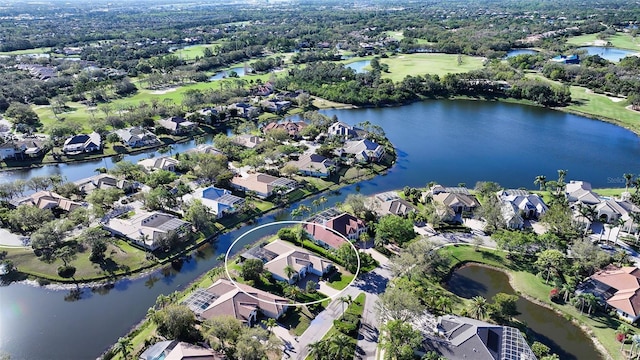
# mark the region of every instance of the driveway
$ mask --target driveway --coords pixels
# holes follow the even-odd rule
[[[0,227],[0,246],[13,247],[29,247],[28,239],[26,241],[26,237],[12,233],[6,229]]]

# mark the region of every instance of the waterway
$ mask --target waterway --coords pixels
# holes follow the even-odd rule
[[[624,187],[623,173],[639,168],[640,141],[633,133],[610,124],[547,109],[506,103],[473,101],[426,101],[405,106],[379,109],[325,110],[324,115],[335,115],[351,125],[367,120],[384,128],[389,138],[397,146],[398,162],[386,175],[343,188],[339,193],[328,193],[326,207],[343,200],[347,194],[358,191],[368,194],[410,186],[419,187],[433,180],[446,185],[456,185],[462,181],[471,187],[479,180],[496,181],[507,187],[532,187],[535,175],[545,174],[549,180],[555,177],[557,169],[568,169],[568,179],[587,179],[596,187]],[[112,289],[85,290],[80,300],[70,302],[69,291],[58,291],[21,284],[0,287],[0,353],[10,353],[13,359],[89,359],[97,356],[142,318],[157,296],[181,289],[200,275],[219,264],[218,254],[224,253],[231,242],[252,227],[246,227],[219,237],[215,249],[208,249],[183,266],[180,272],[166,271],[139,279],[119,281]],[[113,166],[110,158],[95,162],[49,166],[32,170],[0,173],[0,181],[57,173],[72,181],[95,174],[96,167]],[[258,220],[258,224],[288,219],[291,208]],[[182,152],[196,145],[192,142],[174,145],[173,153]],[[140,154],[124,158],[134,162],[153,154]],[[310,197],[302,203],[313,208]],[[255,240],[253,236],[242,239],[247,242]],[[256,231],[255,237],[266,235]]]
[[[227,78],[232,71],[236,72],[239,77],[242,77],[246,75],[244,66],[236,66],[238,67],[233,67],[219,72],[209,78],[209,81],[219,80],[222,79]]]
[[[558,354],[560,359],[567,360],[590,359],[603,359],[591,341],[581,329],[563,317],[546,308],[531,302],[520,296],[517,303],[517,309],[520,314],[515,318],[527,325],[531,330],[537,340],[550,347],[551,352]],[[448,283],[449,290],[455,294],[467,299],[477,296],[482,296],[490,300],[497,293],[515,294],[514,290],[509,283],[508,276],[500,271],[475,265],[469,265],[455,271]]]
[[[611,47],[588,46],[577,48],[580,50],[586,50],[589,55],[598,55],[603,58],[610,61],[614,62],[618,62],[623,58],[639,52],[635,51],[622,49]]]

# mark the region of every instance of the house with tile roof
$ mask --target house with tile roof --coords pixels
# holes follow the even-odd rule
[[[344,153],[351,154],[355,156],[356,160],[364,162],[379,162],[383,157],[385,153],[384,147],[372,141],[367,139],[356,141],[346,141],[343,148]]]
[[[65,140],[62,151],[65,153],[86,153],[98,151],[102,148],[102,140],[100,134],[94,132],[90,134],[81,134],[75,135]]]
[[[186,134],[192,131],[196,128],[197,124],[194,122],[189,121],[182,117],[175,116],[164,119],[158,120],[157,123],[160,127],[164,128],[168,133],[175,135],[179,135]]]
[[[459,214],[466,212],[471,212],[480,206],[478,200],[474,196],[467,194],[459,193],[440,192],[432,196],[432,200],[445,206],[451,208],[454,213]]]
[[[140,210],[130,217],[109,218],[102,222],[102,227],[113,235],[120,236],[127,239],[133,243],[140,246],[153,251],[160,247],[160,241],[169,236],[175,234],[180,238],[185,238],[190,231],[191,227],[190,223],[182,220],[173,215],[156,211],[150,212]]]
[[[415,206],[409,202],[399,197],[397,192],[392,191],[390,192],[386,192],[374,195],[369,201],[369,207],[379,216],[383,216],[391,214],[404,217],[409,215],[409,213],[416,211]]]
[[[125,179],[119,179],[109,174],[100,174],[87,178],[78,180],[74,182],[80,192],[84,194],[88,194],[97,189],[103,189],[116,188],[122,190],[126,193],[130,193],[142,186],[139,183],[130,181]]]
[[[329,126],[327,132],[329,136],[333,136],[345,139],[357,139],[362,137],[368,133],[362,129],[357,128],[347,124],[339,121],[334,123]]]
[[[285,298],[274,295],[247,285],[238,283],[234,284],[229,279],[219,279],[207,289],[199,289],[192,293],[184,302],[200,319],[208,319],[220,316],[232,316],[250,326],[257,323],[258,313],[270,318],[278,319],[287,311],[290,300]]]
[[[504,204],[511,203],[523,219],[534,219],[538,218],[548,211],[548,207],[539,195],[530,193],[526,190],[514,189],[505,189],[497,192],[498,199]]]
[[[155,343],[146,349],[138,358],[140,360],[222,360],[226,359],[226,356],[211,349],[203,348],[203,347],[175,340],[168,340]]]
[[[351,241],[358,241],[361,234],[366,233],[368,228],[364,222],[350,214],[331,208],[313,216],[305,221],[312,224],[304,224],[303,227],[315,243],[326,248],[337,249],[347,242],[345,238]]]
[[[274,278],[279,281],[285,281],[291,284],[295,284],[298,280],[303,279],[309,274],[313,274],[321,277],[329,273],[334,267],[332,262],[322,257],[292,245],[281,240],[277,240],[266,244],[257,246],[249,250],[241,255],[241,259],[246,259],[250,258],[259,259],[264,262],[264,269],[270,272]],[[288,265],[297,272],[289,278],[284,270]]]
[[[336,170],[336,163],[333,161],[319,154],[303,154],[296,160],[287,162],[287,165],[295,166],[300,174],[306,176],[319,177],[321,178],[330,176],[332,172]]]
[[[83,206],[83,204],[66,198],[54,192],[46,190],[44,190],[32,194],[29,196],[19,199],[11,200],[10,204],[15,207],[22,205],[28,205],[37,207],[41,209],[52,209],[50,210],[58,209],[65,212],[69,212],[75,209]]]
[[[165,156],[163,157],[157,157],[144,159],[138,162],[138,165],[142,166],[147,172],[152,172],[150,171],[158,170],[175,171],[175,167],[179,164],[179,161],[174,158]]]
[[[309,125],[303,121],[286,121],[284,122],[272,122],[268,124],[262,128],[263,133],[266,134],[270,131],[277,129],[281,129],[286,131],[292,138],[301,138],[300,132]]]
[[[232,195],[231,191],[212,186],[205,188],[200,188],[191,194],[187,194],[182,197],[184,203],[189,203],[195,200],[201,201],[203,205],[209,208],[218,219],[224,216],[235,212],[245,203],[245,199]]]
[[[140,127],[131,127],[129,128],[116,130],[115,132],[120,138],[122,143],[132,148],[139,147],[155,145],[159,144],[160,142],[156,136],[156,135]]]
[[[248,134],[244,134],[231,138],[233,139],[230,140],[239,145],[252,149],[259,145],[261,143],[265,141],[263,138],[253,135]]]
[[[437,318],[436,333],[440,336],[435,339],[429,338],[423,342],[426,351],[433,351],[448,359],[507,360],[538,360],[522,334],[517,328],[493,324],[478,320],[454,315],[445,315]]]
[[[251,191],[261,198],[266,198],[272,195],[275,190],[281,191],[287,193],[295,189],[298,185],[297,181],[285,178],[280,178],[266,174],[260,173],[252,173],[244,176],[240,175],[234,177],[231,181],[231,186],[238,190],[246,192]]]
[[[616,309],[616,313],[623,319],[632,323],[640,319],[640,270],[636,267],[625,267],[619,268],[611,265],[606,268],[597,272],[591,276],[588,282],[583,284],[579,287],[578,292],[588,292],[597,296],[608,305]]]

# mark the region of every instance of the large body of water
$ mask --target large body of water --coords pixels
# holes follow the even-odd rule
[[[581,50],[586,50],[589,55],[598,55],[603,58],[610,61],[614,62],[618,62],[623,58],[639,52],[635,51],[622,49],[612,47],[590,46],[578,48]]]
[[[517,303],[517,309],[520,314],[515,318],[528,325],[537,340],[550,347],[552,352],[558,354],[560,359],[567,360],[590,359],[594,360],[602,358],[592,342],[580,328],[551,310],[538,305],[520,297]],[[448,283],[448,287],[454,294],[468,299],[477,296],[482,296],[489,300],[498,293],[516,294],[509,282],[508,277],[505,273],[492,269],[475,265],[469,265],[455,271]]]
[[[602,122],[541,108],[494,102],[468,101],[427,101],[400,107],[375,109],[337,110],[322,111],[328,115],[336,114],[341,120],[351,124],[367,121],[382,126],[398,150],[398,163],[385,175],[342,189],[340,193],[327,194],[329,206],[358,190],[362,193],[369,194],[410,186],[419,187],[433,180],[446,185],[454,185],[463,182],[471,186],[480,180],[496,181],[507,187],[532,187],[535,175],[545,174],[549,180],[555,177],[557,169],[568,169],[568,179],[586,179],[596,187],[624,186],[622,174],[639,168],[640,142],[637,136],[627,130]],[[219,264],[217,255],[225,252],[230,243],[251,227],[246,227],[220,237],[216,243],[216,248],[204,250],[190,262],[185,264],[180,272],[168,271],[139,279],[121,281],[108,291],[84,291],[81,300],[67,302],[68,291],[57,291],[21,284],[0,287],[0,352],[11,354],[13,360],[30,359],[89,359],[97,356],[143,317],[158,295],[181,289],[204,272]],[[56,173],[64,175],[71,181],[93,175],[96,167],[113,166],[110,159],[88,163],[51,166],[33,170],[0,173],[0,181]],[[288,219],[291,208],[258,220],[258,224]],[[174,152],[181,152],[196,145],[192,142],[176,145]],[[242,241],[250,242],[266,234],[256,232]],[[136,161],[151,154],[142,154],[125,158]],[[303,202],[309,206],[313,198]]]

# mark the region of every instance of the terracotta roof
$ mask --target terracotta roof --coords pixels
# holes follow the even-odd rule
[[[341,246],[346,243],[346,239],[320,225],[314,225],[304,224],[304,229],[315,239],[323,242],[332,248],[337,249]]]
[[[310,253],[305,250],[300,250],[289,245],[280,240],[276,240],[264,246],[264,249],[268,250],[278,255],[277,257],[269,261],[265,264],[265,268],[272,273],[286,279],[287,276],[284,270],[285,266],[290,266],[299,272],[303,268],[311,264],[314,269],[324,272],[325,268],[329,267],[333,264],[329,261],[319,256]]]
[[[634,316],[640,315],[640,269],[633,267],[627,267],[619,268],[611,266],[591,276],[592,279],[617,290],[613,296],[606,300],[608,304],[615,308],[623,311]]]

